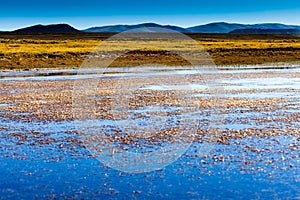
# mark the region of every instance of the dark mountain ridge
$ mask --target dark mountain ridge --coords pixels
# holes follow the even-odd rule
[[[251,24],[242,24],[234,23],[218,22],[214,22],[216,23],[211,23],[187,28],[183,28],[178,26],[165,25],[161,25],[153,23],[148,23],[133,25],[117,25],[107,26],[93,27],[82,31],[87,32],[118,32],[129,31],[147,32],[156,31],[155,28],[162,30],[163,29],[169,29],[172,31],[176,31],[186,33],[186,32],[195,33],[229,33],[235,30],[244,29],[281,29],[295,29],[300,30],[300,26],[280,24],[281,23],[273,23]],[[137,28],[139,30],[133,30]]]
[[[19,33],[67,33],[90,32],[115,32],[115,33],[127,31],[130,32],[173,32],[171,31],[186,33],[248,33],[271,34],[276,33],[281,34],[299,34],[300,26],[294,25],[288,25],[277,23],[248,24],[229,23],[223,22],[216,22],[187,28],[183,28],[178,26],[168,25],[162,25],[154,23],[145,23],[133,25],[115,25],[94,27],[83,30],[78,30],[67,24],[37,25],[19,29],[12,32]]]
[[[134,32],[169,32],[173,31],[182,32],[189,32],[186,29],[178,26],[166,25],[162,25],[154,23],[141,23],[143,24],[129,25],[116,25],[106,26],[94,27],[83,30],[85,32],[121,32],[125,31]]]
[[[18,29],[12,32],[19,33],[75,33],[80,32],[80,31],[67,24],[59,24],[43,25],[40,24],[36,25],[19,29]]]
[[[228,33],[235,30],[240,29],[299,29],[300,31],[300,26],[291,25],[287,25],[278,23],[272,23],[252,24],[243,24],[231,23],[219,22],[215,22],[217,23],[212,23],[188,28],[186,29],[190,31],[188,32],[211,33]]]

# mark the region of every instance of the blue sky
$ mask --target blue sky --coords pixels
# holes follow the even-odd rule
[[[156,23],[177,25],[185,27],[219,21],[247,23],[275,22],[300,25],[300,0],[204,0],[110,0],[81,0],[79,1],[71,0],[5,0],[1,1],[0,14],[0,30],[10,30],[35,24],[68,23],[79,29],[83,29],[92,26],[96,26],[112,24],[132,24],[146,22],[156,22]]]

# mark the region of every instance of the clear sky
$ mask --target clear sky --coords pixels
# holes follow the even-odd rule
[[[0,30],[12,30],[23,27],[36,24],[67,23],[79,29],[83,29],[93,26],[99,26],[113,24],[133,24],[147,22],[154,22],[162,24],[168,24],[186,27],[213,22],[221,22],[219,21],[242,23],[250,23],[275,22],[300,25],[300,0],[103,0],[82,0],[78,1],[74,0],[0,0]]]

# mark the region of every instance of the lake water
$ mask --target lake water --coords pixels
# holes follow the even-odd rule
[[[217,115],[223,119],[219,127],[224,135],[225,140],[206,143],[197,139],[193,140],[181,156],[161,169],[142,173],[127,173],[108,166],[100,159],[94,158],[91,152],[80,143],[72,142],[81,139],[78,133],[78,121],[62,120],[53,121],[23,120],[31,113],[10,111],[8,108],[28,103],[20,100],[28,91],[15,88],[17,92],[9,94],[12,90],[2,90],[2,95],[22,95],[13,97],[17,102],[0,102],[0,199],[63,199],[67,198],[84,199],[217,199],[260,199],[300,199],[300,139],[299,128],[300,84],[299,69],[291,69],[208,71],[164,69],[156,70],[147,69],[148,73],[142,71],[116,68],[99,77],[103,79],[126,80],[141,77],[187,76],[201,74],[212,77],[216,74],[220,75],[213,80],[222,87],[222,96],[226,101],[225,113]],[[155,127],[155,122],[133,117],[140,114],[153,120],[161,119],[150,115],[155,112],[159,116],[167,112],[170,124],[176,125],[177,116],[183,118],[184,127],[189,127],[188,120],[192,123],[195,116],[204,124],[216,116],[210,116],[210,107],[197,111],[189,111],[189,105],[181,106],[170,106],[151,105],[127,110],[131,118],[120,120],[106,119],[89,123],[111,134],[114,127],[129,126],[131,122],[147,127],[151,126]],[[0,84],[20,84],[29,82],[39,84],[31,90],[39,93],[42,89],[48,91],[42,84],[54,81],[71,81],[95,77],[95,71],[82,71],[80,76],[74,75],[79,71],[71,70],[66,70],[61,73],[57,71],[52,75],[47,72],[14,72],[1,73]],[[176,82],[176,84],[148,84],[135,90],[139,92],[147,91],[150,96],[152,92],[177,91],[186,91],[183,96],[197,100],[197,98],[214,98],[213,94],[208,91],[210,85],[206,83],[184,83]],[[209,143],[209,150],[204,154],[201,148]],[[146,148],[142,151],[155,151],[156,147]],[[47,146],[43,143],[47,138],[50,142]],[[180,115],[173,114],[174,112],[184,112]],[[236,136],[227,136],[235,132]],[[231,101],[238,103],[231,106]],[[40,104],[47,104],[46,100]]]

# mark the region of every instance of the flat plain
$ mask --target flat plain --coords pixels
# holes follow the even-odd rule
[[[51,68],[74,68],[79,67],[89,54],[105,40],[114,35],[113,33],[91,33],[69,34],[24,34],[0,33],[0,69],[16,69]],[[300,36],[296,35],[255,35],[215,34],[187,34],[190,38],[198,42],[211,57],[216,65],[244,65],[292,63],[299,63],[300,53]],[[166,55],[156,49],[142,49],[138,52],[132,53],[128,58],[121,61],[115,62],[111,66],[117,67],[131,65],[139,65],[131,58],[139,56],[140,59],[148,61],[149,63],[154,62],[153,57],[157,60],[172,66],[185,65],[172,55]],[[106,49],[103,47],[102,51],[111,54],[115,51],[121,50],[117,43],[114,49]],[[179,50],[181,51],[189,51],[189,45],[184,43],[188,41],[175,41],[179,44],[186,47]],[[137,40],[128,40],[126,45],[130,46],[134,46]],[[154,42],[159,46],[161,41],[157,38]]]

